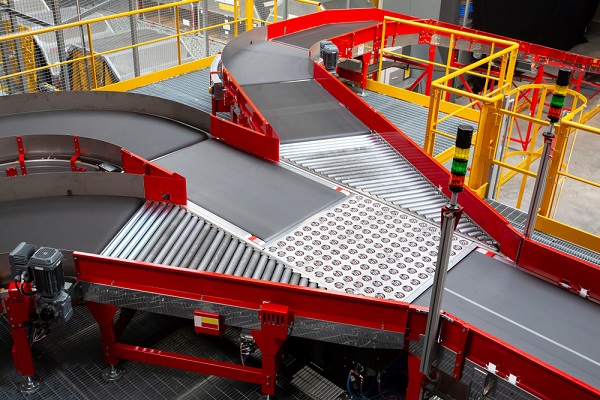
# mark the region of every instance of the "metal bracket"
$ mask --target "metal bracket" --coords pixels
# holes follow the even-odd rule
[[[27,175],[27,172],[25,162],[25,153],[22,139],[21,135],[16,137],[19,155],[19,162],[21,170],[21,174],[23,175]]]
[[[74,136],[73,138],[74,142],[75,154],[71,157],[70,162],[71,170],[74,172],[83,172],[87,170],[84,168],[79,168],[75,165],[77,160],[81,155],[81,153],[78,136]]]
[[[18,175],[17,169],[14,167],[10,167],[5,169],[6,175],[8,177],[13,177]]]
[[[470,330],[467,326],[461,324],[461,334],[458,341],[457,345],[456,358],[455,362],[452,377],[457,381],[461,379],[464,364],[465,356],[465,349]],[[459,324],[461,322],[456,321],[454,321]]]

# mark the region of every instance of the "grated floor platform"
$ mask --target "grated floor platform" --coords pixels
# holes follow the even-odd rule
[[[541,243],[552,247],[571,255],[596,265],[600,265],[600,254],[572,243],[542,232],[536,230],[533,234],[533,239]],[[493,200],[487,199],[485,200],[502,215],[511,222],[512,225],[519,230],[523,231],[527,215],[527,213]]]
[[[14,370],[12,361],[5,359],[0,365],[0,397],[7,399],[97,399],[101,400],[142,399],[260,400],[260,387],[256,385],[183,371],[128,361],[122,364],[126,371],[123,379],[114,383],[105,383],[101,376],[104,365],[102,357],[99,331],[96,323],[85,306],[77,306],[73,317],[66,325],[56,328],[47,339],[33,345],[34,360],[38,374],[44,381],[41,391],[33,395],[22,396],[17,389],[22,378]],[[195,334],[188,320],[147,313],[137,313],[123,336],[123,342],[240,364],[239,347],[234,343],[236,331],[228,331],[228,340]],[[299,365],[293,360],[286,360],[278,379],[277,398],[293,400],[313,400],[336,399],[343,391],[308,367]],[[0,353],[9,355],[12,342],[6,318],[0,318]],[[260,365],[258,360],[253,360],[256,366]]]

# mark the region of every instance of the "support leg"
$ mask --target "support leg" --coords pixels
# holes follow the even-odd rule
[[[20,391],[24,394],[32,394],[38,391],[41,386],[41,381],[36,377],[31,349],[26,330],[26,324],[29,322],[30,316],[33,312],[33,297],[23,296],[17,289],[15,283],[11,283],[9,290],[9,295],[5,302],[9,324],[13,341],[12,351],[12,355],[16,370],[25,378],[20,385]],[[24,284],[26,291],[32,291],[28,284]]]
[[[124,373],[123,369],[117,366],[118,358],[112,355],[113,346],[117,343],[117,332],[113,322],[118,308],[115,306],[90,302],[86,302],[86,305],[99,326],[100,330],[104,361],[108,366],[103,372],[103,379],[108,382],[113,382],[120,379]]]
[[[408,356],[408,383],[406,395],[406,400],[421,400],[421,394],[424,377],[420,370],[420,358],[414,355],[410,354]]]

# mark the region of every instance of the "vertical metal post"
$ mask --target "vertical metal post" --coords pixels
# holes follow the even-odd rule
[[[246,4],[245,8],[246,14],[246,31],[251,31],[254,27],[254,1],[252,0],[246,0]]]
[[[454,192],[449,206],[445,207],[442,212],[442,222],[439,248],[433,284],[425,336],[423,352],[420,369],[423,374],[427,376],[431,373],[431,367],[436,355],[440,321],[440,314],[451,249],[452,239],[456,223],[457,213],[458,209],[454,210],[451,208],[456,206],[456,197]]]
[[[274,14],[273,21],[274,23],[278,21],[277,20],[278,14],[277,16],[278,10],[278,0],[274,0],[274,6],[273,10]]]
[[[464,190],[464,183],[467,170],[473,132],[473,127],[466,125],[458,125],[455,148],[451,170],[451,176],[448,189],[453,193],[450,202],[441,209],[442,218],[440,239],[428,316],[420,367],[420,372],[428,378],[431,374],[433,362],[436,358],[437,346],[440,329],[440,315],[447,273],[452,247],[453,234],[464,209],[457,204],[458,194]]]
[[[180,21],[179,7],[175,5],[175,19],[176,27],[177,40],[176,44],[177,44],[178,65],[181,65],[182,63],[181,40],[180,23]]]
[[[471,4],[471,0],[466,0],[465,5],[465,9],[464,13],[463,22],[462,26],[466,28],[467,24],[469,13],[469,9]]]
[[[496,147],[495,158],[497,160],[502,161],[506,150],[506,142],[509,140],[508,135],[510,125],[511,117],[507,115],[503,115]],[[490,176],[488,180],[489,184],[486,195],[487,198],[491,199],[495,199],[497,195],[500,176],[501,167],[495,164],[493,164],[490,171]],[[503,102],[502,109],[511,109],[514,103],[514,99],[509,96],[505,96]]]
[[[137,28],[137,15],[130,15],[131,40],[133,46],[138,43]],[[134,73],[135,77],[140,76],[139,49],[137,46],[132,48],[133,59]],[[137,4],[137,0],[129,0],[129,11],[134,11],[138,9]]]
[[[284,0],[283,3],[283,8],[284,6],[283,13],[283,19],[286,20],[289,18],[289,0]]]
[[[203,31],[204,39],[205,53],[205,57],[209,57],[210,55],[209,42],[209,33],[206,29],[208,26],[208,5],[207,0],[203,0],[201,4],[202,20],[202,28],[206,30]]]
[[[26,69],[24,62],[23,54],[22,49],[22,43],[21,39],[17,39],[14,44],[16,52],[19,69],[19,72],[24,72]],[[11,33],[18,33],[19,31],[18,23],[15,15],[11,13],[10,16],[10,25]],[[27,73],[20,76],[21,83],[21,87],[17,89],[24,93],[28,93]],[[14,4],[14,0],[8,0],[7,4],[10,9],[15,9]]]
[[[535,225],[540,204],[545,187],[547,174],[552,150],[552,146],[555,136],[551,130],[543,133],[544,141],[544,149],[541,157],[536,180],[533,190],[532,196],[529,207],[526,222],[525,220],[524,234],[526,238],[531,238]],[[550,129],[552,129],[554,124],[550,124]]]
[[[83,52],[84,57],[87,56],[87,50],[85,40],[83,24],[79,27],[80,29],[80,33],[81,41]],[[91,89],[91,82],[90,75],[87,57],[84,61],[87,81],[88,90]],[[76,6],[78,21],[81,21],[81,12],[80,1],[76,0]]]

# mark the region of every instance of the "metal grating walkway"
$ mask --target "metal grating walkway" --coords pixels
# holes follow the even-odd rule
[[[371,91],[365,91],[365,95],[362,99],[379,112],[420,146],[424,146],[426,128],[428,116],[428,108],[420,105],[397,99]],[[476,131],[477,123],[456,117],[451,117],[439,124],[438,129],[441,131],[451,135],[456,135],[458,125],[463,124],[467,124],[473,126]],[[436,156],[454,145],[454,140],[441,135],[437,135],[434,150],[434,156]],[[447,115],[440,112],[440,117]]]
[[[67,324],[55,327],[48,339],[33,345],[32,349],[37,373],[45,382],[38,393],[24,397],[19,393],[18,388],[21,378],[9,360],[0,364],[0,398],[7,399],[51,400],[58,399],[106,400],[141,399],[256,400],[260,398],[260,385],[253,384],[142,363],[127,361],[121,364],[126,368],[123,380],[109,384],[102,381],[102,370],[105,366],[102,356],[99,328],[85,306],[74,307],[74,316]],[[197,335],[192,328],[190,320],[149,313],[137,312],[121,340],[126,343],[240,364],[239,346],[236,342],[240,333],[233,329],[226,330],[225,340],[205,335]],[[277,379],[277,396],[283,400],[313,400],[336,399],[343,391],[310,368],[299,365],[292,359],[286,359]],[[4,355],[11,352],[12,340],[7,321],[3,318],[0,322],[0,350]],[[255,366],[261,365],[251,357],[247,362]]]
[[[600,266],[600,254],[572,243],[542,232],[536,230],[533,234],[533,239],[543,244],[547,245],[588,262]],[[494,200],[486,199],[487,202],[503,216],[508,219],[515,228],[522,231],[527,217],[527,213]]]
[[[212,112],[212,96],[208,93],[210,68],[202,69],[153,83],[131,90],[131,93],[143,94],[157,97],[181,103],[200,110],[209,114]],[[229,113],[219,113],[219,116],[226,119],[230,119]]]
[[[315,283],[295,272],[288,266],[270,257],[265,253],[212,224],[180,207],[164,203],[146,202],[132,217],[101,254],[124,259],[136,260],[178,267],[292,284],[311,287],[319,287]]]
[[[329,178],[349,187],[368,193],[437,223],[440,224],[440,209],[447,202],[447,198],[397,152],[382,141],[374,134],[346,138],[325,140],[285,145],[281,145],[281,156],[290,162]],[[492,239],[464,214],[458,226],[459,232],[491,245]]]

